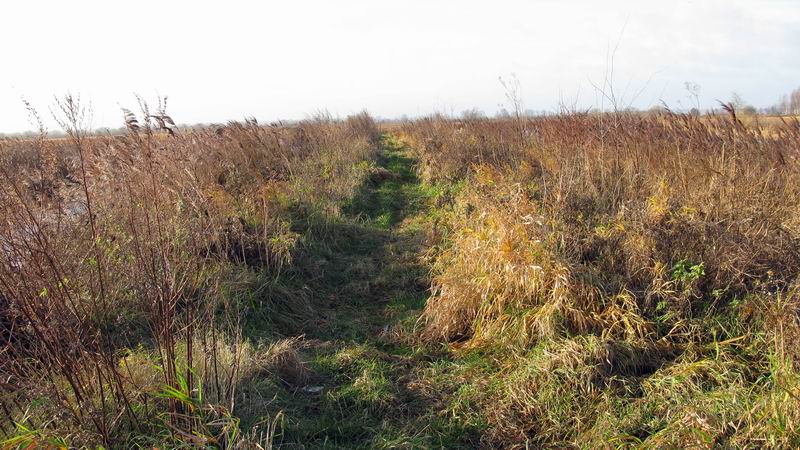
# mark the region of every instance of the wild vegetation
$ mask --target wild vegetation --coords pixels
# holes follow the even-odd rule
[[[419,155],[426,178],[459,185],[447,223],[447,236],[433,264],[432,294],[421,316],[421,337],[428,342],[445,343],[459,355],[479,354],[492,361],[492,374],[471,376],[470,404],[478,405],[487,427],[482,442],[500,446],[595,447],[638,446],[652,448],[721,447],[793,448],[800,444],[797,413],[800,409],[799,359],[793,344],[800,331],[798,272],[800,268],[798,141],[800,126],[795,119],[770,132],[741,124],[731,106],[727,114],[699,118],[678,114],[569,114],[551,118],[502,122],[426,120],[404,126],[404,136]]]
[[[57,106],[66,138],[49,139],[43,128],[36,139],[0,139],[0,241],[4,255],[0,275],[0,412],[5,447],[418,448],[710,448],[793,448],[800,445],[800,354],[793,344],[800,335],[800,122],[791,118],[762,127],[757,120],[740,121],[732,106],[725,113],[701,116],[672,113],[566,113],[537,119],[518,114],[504,119],[432,117],[380,127],[365,113],[339,121],[324,115],[291,126],[261,125],[252,120],[203,129],[176,130],[163,102],[123,113],[128,133],[120,137],[89,134],[80,102],[68,96]]]
[[[85,127],[86,112],[76,98],[68,97],[59,103],[59,118],[69,138],[49,141],[43,132],[37,140],[2,141],[2,231],[3,264],[1,269],[3,342],[2,363],[4,431],[11,438],[5,444],[138,446],[209,445],[261,445],[271,439],[272,422],[255,425],[249,435],[239,430],[239,386],[281,359],[281,343],[262,349],[265,343],[244,339],[245,325],[255,313],[270,318],[269,310],[280,310],[280,317],[302,316],[308,307],[301,291],[283,295],[274,285],[290,262],[301,237],[293,226],[322,227],[339,213],[336,204],[353,193],[375,159],[378,134],[372,119],[365,114],[338,121],[322,116],[291,128],[263,127],[252,121],[177,135],[163,103],[153,112],[142,102],[140,115],[124,111],[128,134],[121,137],[89,136]],[[273,333],[273,327],[264,324],[262,332]]]

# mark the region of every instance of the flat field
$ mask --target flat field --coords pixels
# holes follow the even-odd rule
[[[125,136],[92,136],[82,127],[80,106],[67,98],[64,121],[68,138],[0,139],[0,432],[3,447],[214,448],[795,448],[800,446],[800,177],[800,125],[795,118],[638,114],[573,114],[521,119],[453,119],[438,116],[380,126],[365,113],[339,120],[319,116],[291,127],[263,126],[254,121],[176,132],[164,110],[127,116]]]

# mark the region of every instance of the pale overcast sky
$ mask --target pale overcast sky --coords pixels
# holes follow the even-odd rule
[[[698,83],[703,106],[714,106],[716,99],[729,99],[733,90],[755,106],[766,106],[800,84],[800,0],[614,1],[404,0],[274,1],[43,1],[5,2],[0,20],[0,133],[31,129],[20,98],[24,96],[46,116],[54,95],[72,91],[93,102],[94,126],[121,126],[120,106],[135,106],[133,92],[153,100],[158,94],[170,97],[170,111],[177,123],[220,122],[252,115],[263,121],[300,118],[321,108],[342,116],[365,108],[378,116],[422,115],[436,111],[458,113],[473,106],[492,114],[505,99],[498,77],[518,76],[527,109],[556,109],[560,98],[577,101],[580,107],[596,103],[591,83],[602,83],[608,49],[619,42],[614,66],[616,91],[631,94],[645,88],[634,104],[645,109],[662,99],[672,106],[690,106],[683,82]]]

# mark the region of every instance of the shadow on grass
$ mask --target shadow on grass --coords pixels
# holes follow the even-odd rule
[[[367,180],[344,206],[342,216],[335,219],[299,217],[294,230],[304,236],[302,248],[288,274],[260,292],[273,307],[256,309],[246,320],[245,337],[255,340],[280,336],[305,335],[306,343],[301,353],[311,375],[306,386],[286,386],[264,380],[263,392],[250,395],[273,396],[268,409],[284,411],[286,419],[281,439],[285,448],[461,447],[474,445],[475,431],[437,419],[432,399],[421,394],[409,385],[409,375],[420,362],[414,360],[412,349],[386,342],[380,335],[400,318],[413,315],[423,308],[429,289],[428,270],[418,258],[423,249],[418,231],[403,229],[402,221],[423,212],[427,204],[425,192],[414,171],[414,160],[406,155],[401,144],[387,136],[379,162],[381,178]]]
[[[379,158],[379,165],[387,171],[382,173],[389,174],[380,180],[368,180],[344,207],[342,212],[351,217],[364,218],[374,227],[381,229],[389,229],[397,225],[406,217],[419,212],[419,205],[415,202],[419,181],[413,167],[415,161],[403,153],[403,145],[387,137],[384,141],[385,152]]]

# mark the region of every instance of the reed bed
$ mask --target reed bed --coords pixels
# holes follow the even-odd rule
[[[800,441],[797,412],[800,408],[800,355],[792,344],[800,332],[800,125],[792,118],[764,129],[754,121],[745,126],[726,104],[722,112],[701,117],[672,113],[565,113],[553,117],[498,120],[455,120],[437,116],[404,124],[401,134],[421,160],[419,174],[429,182],[450,185],[455,198],[442,225],[442,239],[433,254],[432,294],[419,321],[419,338],[428,343],[446,343],[454,354],[486,354],[498,370],[489,381],[474,379],[473,403],[482,405],[480,415],[486,419],[485,445],[508,447],[617,447],[676,448],[699,447],[794,448]]]
[[[0,400],[0,429],[10,446],[168,446],[268,447],[276,424],[267,420],[250,429],[240,429],[239,385],[259,370],[253,362],[264,349],[243,337],[241,321],[255,304],[251,294],[269,280],[280,278],[297,251],[299,235],[293,223],[317,215],[329,218],[338,214],[336,205],[359,185],[375,156],[378,136],[374,122],[366,113],[338,121],[324,115],[290,126],[263,126],[252,120],[191,131],[179,131],[160,100],[154,109],[141,101],[138,112],[122,111],[128,132],[123,136],[92,135],[86,127],[88,113],[77,98],[67,97],[58,102],[56,116],[68,138],[49,139],[42,125],[39,139],[0,139],[0,243],[3,255],[0,271]]]

